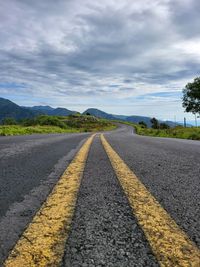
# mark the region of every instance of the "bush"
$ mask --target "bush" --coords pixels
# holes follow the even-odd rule
[[[15,119],[10,117],[3,119],[2,124],[5,125],[16,125],[17,123]]]
[[[191,133],[193,134],[189,135],[188,139],[195,140],[200,140],[200,134],[196,133]]]
[[[164,123],[160,123],[160,129],[169,129],[170,128],[168,124]]]
[[[138,124],[143,128],[147,128],[147,124],[143,121],[140,121]]]
[[[20,121],[20,124],[24,126],[35,126],[36,124],[36,120],[32,118],[33,119],[28,118],[26,119],[24,119]]]
[[[25,119],[20,123],[24,126],[34,126],[38,125],[43,126],[56,126],[65,129],[67,127],[65,123],[58,118],[60,117],[54,116],[42,115],[32,119]]]
[[[153,130],[154,129],[158,129],[159,127],[159,123],[157,119],[156,118],[152,118],[151,121]]]
[[[40,126],[46,125],[57,126],[64,129],[65,127],[66,129],[66,124],[57,118],[57,117],[45,115],[40,115],[42,116],[37,117],[35,121],[37,125],[42,125]]]

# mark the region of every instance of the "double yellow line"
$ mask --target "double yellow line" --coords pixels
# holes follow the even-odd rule
[[[60,265],[64,253],[64,249],[76,203],[76,199],[89,150],[94,137],[92,135],[85,143],[79,151],[72,162],[68,167],[50,195],[33,219],[33,220],[21,237],[5,262],[4,267],[45,267],[50,266],[55,267]],[[200,267],[200,251],[196,246],[178,226],[166,211],[161,206],[140,181],[108,143],[103,135],[101,135],[101,140],[108,157],[129,201],[132,210],[144,232],[161,267]]]
[[[133,213],[137,218],[140,225],[143,230],[160,265],[164,267],[200,267],[200,251],[195,245],[179,227],[166,211],[161,206],[158,202],[130,169],[113,149],[102,135],[101,140],[105,150],[106,151],[117,176],[129,201],[131,208],[132,206]]]

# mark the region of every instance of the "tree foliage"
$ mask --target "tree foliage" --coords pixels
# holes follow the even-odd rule
[[[24,119],[21,123],[22,125],[27,126],[33,126],[38,125],[43,126],[47,125],[52,126],[56,126],[62,128],[66,128],[66,124],[62,121],[60,120],[58,116],[51,116],[45,115],[41,115],[33,119]]]
[[[2,121],[2,124],[5,125],[16,125],[17,123],[15,119],[11,117],[6,117],[8,118],[4,118]]]
[[[156,118],[152,118],[151,121],[153,130],[154,129],[158,129],[159,127],[159,122]]]
[[[200,115],[200,77],[196,77],[192,83],[188,83],[183,90],[183,102],[182,104],[185,109],[186,112],[191,112],[194,114],[199,113]]]
[[[160,129],[169,129],[170,127],[168,124],[164,123],[160,123]]]
[[[140,121],[138,124],[143,128],[147,128],[147,124],[143,121]]]

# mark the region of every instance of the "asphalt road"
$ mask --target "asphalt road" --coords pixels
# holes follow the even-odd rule
[[[81,184],[76,207],[68,240],[66,244],[63,266],[139,266],[159,266],[154,256],[142,230],[138,225],[137,220],[132,213],[130,206],[97,135],[91,147]],[[47,135],[42,135],[11,137],[0,137],[0,266],[6,257],[48,195],[63,172],[83,143],[90,134]],[[105,137],[124,161],[136,174],[147,188],[178,224],[199,247],[200,245],[200,160],[200,142],[187,140],[157,138],[137,136],[129,126],[120,126],[117,130],[105,133]]]
[[[33,217],[36,212],[47,197],[50,192],[61,175],[73,158],[75,154],[89,134],[82,133],[84,134],[69,134],[65,135],[61,134],[39,135],[7,137],[1,137],[0,140],[0,222],[0,267],[3,260],[7,257],[8,253]]]
[[[107,156],[98,138],[96,138],[91,148],[81,186],[75,214],[72,224],[71,233],[67,243],[63,266],[105,266],[120,267],[135,266],[139,267],[146,266],[158,266],[149,246],[142,231],[137,224],[136,218],[133,215],[127,199],[113,171]]]
[[[176,222],[189,236],[199,247],[200,245],[200,141],[166,138],[160,138],[139,136],[133,133],[132,129],[130,127],[126,127],[117,132],[113,132],[113,134],[105,134],[105,135],[112,146],[126,163],[131,168],[153,195],[168,212]]]

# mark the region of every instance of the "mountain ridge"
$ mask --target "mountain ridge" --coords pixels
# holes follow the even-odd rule
[[[38,115],[39,115],[37,111],[33,112],[35,111],[27,110],[27,109],[22,107],[7,99],[3,98],[0,97],[0,121],[1,123],[3,119],[10,117],[14,118],[16,120],[24,119],[28,118],[32,118]]]
[[[57,108],[53,108],[49,106],[35,106],[31,107],[27,107],[25,108],[33,111],[39,111],[46,115],[55,116],[66,116],[77,113],[76,111],[72,111],[68,109],[59,107]]]
[[[135,115],[120,115],[110,114],[105,112],[98,109],[92,108],[90,108],[83,112],[83,114],[85,114],[89,113],[89,114],[94,116],[99,117],[106,119],[114,120],[118,120],[135,123],[138,123],[142,121],[146,123],[148,127],[151,127],[152,123],[151,122],[152,117]],[[177,123],[167,120],[168,121],[159,120],[160,123],[165,123],[171,127],[173,127],[177,125],[177,124],[181,125],[181,123]]]
[[[7,99],[3,98],[0,97],[0,123],[5,118],[11,117],[17,120],[29,118],[32,118],[38,115],[61,116],[67,116],[72,115],[79,112],[74,111],[61,107],[53,108],[50,106],[40,106],[42,105],[30,107],[24,106],[20,106],[11,101]],[[149,128],[150,126],[151,128],[151,117],[145,116],[131,115],[118,115],[107,113],[101,110],[94,108],[88,108],[81,114],[88,114],[101,118],[111,120],[120,120],[128,122],[137,123],[141,121],[145,122]],[[171,127],[175,126],[176,124],[174,122],[170,121],[164,121],[160,120],[158,121],[163,122],[167,124]]]

